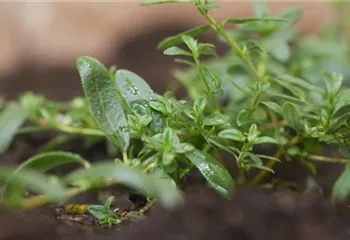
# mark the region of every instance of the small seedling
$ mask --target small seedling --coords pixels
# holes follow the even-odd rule
[[[111,208],[111,204],[114,198],[113,196],[107,199],[103,205],[90,205],[88,209],[89,213],[99,220],[99,223],[104,226],[112,227],[113,225],[117,225],[122,222],[121,221],[118,215]]]

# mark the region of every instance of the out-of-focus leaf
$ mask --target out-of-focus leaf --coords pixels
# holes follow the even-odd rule
[[[12,141],[18,129],[26,120],[28,116],[28,111],[17,104],[15,103],[11,103],[6,106],[3,110],[0,115],[0,155],[4,153],[8,148]]]

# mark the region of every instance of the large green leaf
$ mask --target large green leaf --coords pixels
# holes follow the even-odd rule
[[[4,153],[7,149],[11,143],[12,140],[15,135],[17,130],[24,122],[27,119],[28,113],[26,109],[24,109],[17,104],[16,103],[12,103],[7,105],[5,109],[2,112],[0,116],[0,154]]]
[[[45,195],[55,202],[60,202],[65,200],[64,186],[58,181],[49,178],[35,170],[31,169],[23,169],[20,174],[14,174],[14,169],[6,167],[0,167],[0,181],[9,181],[21,187],[17,190],[22,191],[22,189],[28,189],[38,193],[41,193]],[[6,204],[10,204],[12,206],[18,206],[23,198],[23,196],[19,194],[11,194],[9,199],[5,197],[7,196],[2,196],[3,200]],[[15,191],[18,189],[12,189]]]
[[[101,180],[108,181],[114,181],[135,189],[150,197],[153,197],[157,199],[165,206],[169,208],[175,207],[182,202],[182,194],[173,183],[158,176],[154,175],[148,175],[138,169],[130,167],[121,163],[116,163],[106,162],[104,163],[100,163],[93,165],[88,169],[84,169],[75,171],[66,177],[67,181],[73,184],[78,185],[82,184],[81,187],[88,188],[93,187],[94,183]]]
[[[227,169],[218,162],[212,156],[208,154],[195,149],[195,150],[185,153],[185,155],[196,167],[200,171],[204,178],[208,181],[209,185],[217,191],[221,195],[228,198],[232,195],[234,188],[234,182],[230,174]]]
[[[115,146],[119,147],[122,151],[126,151],[128,147],[130,139],[129,133],[127,130],[127,122],[125,114],[121,104],[119,100],[116,85],[110,77],[109,73],[105,66],[95,58],[87,56],[77,58],[77,66],[82,82],[86,98],[91,110],[93,116],[100,128],[105,133],[107,137]]]
[[[58,151],[59,152],[50,152],[37,155],[31,158],[24,162],[18,167],[16,169],[13,173],[13,175],[20,175],[24,170],[28,169],[32,169],[36,170],[40,172],[44,172],[50,170],[54,168],[62,165],[74,163],[83,165],[86,169],[90,167],[90,163],[85,160],[76,154],[66,152],[62,152]],[[24,196],[24,190],[21,184],[19,185],[12,181],[8,181],[5,185],[3,195],[6,199],[7,198],[15,197],[10,195],[14,194],[19,195],[18,197]]]

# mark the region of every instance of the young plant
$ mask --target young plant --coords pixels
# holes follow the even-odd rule
[[[189,97],[178,101],[171,91],[161,95],[154,92],[143,78],[132,72],[114,67],[108,69],[98,60],[87,55],[77,58],[77,66],[86,98],[77,98],[67,103],[57,103],[31,93],[24,94],[18,101],[4,104],[0,121],[1,140],[0,152],[5,152],[15,135],[41,131],[54,130],[61,134],[42,147],[40,154],[29,159],[16,169],[0,168],[0,178],[6,181],[2,197],[3,203],[26,209],[52,202],[61,202],[91,189],[124,184],[171,208],[178,206],[183,200],[178,186],[194,171],[199,171],[211,187],[224,197],[231,198],[236,185],[260,187],[266,181],[269,174],[273,174],[275,165],[282,161],[294,161],[310,170],[310,175],[317,175],[317,169],[313,162],[322,162],[348,164],[334,187],[333,200],[340,201],[345,200],[350,192],[348,152],[350,129],[350,114],[349,81],[347,45],[334,37],[340,35],[329,32],[321,38],[302,38],[293,27],[303,12],[299,9],[292,9],[284,12],[278,17],[271,16],[264,3],[254,3],[255,16],[251,18],[231,18],[218,22],[212,17],[211,11],[218,8],[210,0],[159,0],[145,2],[144,6],[150,4],[185,2],[192,4],[207,21],[206,25],[197,27],[163,40],[157,47],[166,55],[182,57],[174,61],[189,66],[186,70],[176,70],[174,74],[187,90]],[[105,141],[109,144],[108,161],[92,164],[78,155],[59,151],[61,144],[71,141],[78,136],[82,137],[87,148],[97,142]],[[211,29],[216,33],[221,43],[228,45],[231,50],[224,56],[217,56],[214,43],[201,43],[196,37]],[[48,177],[44,172],[69,163],[74,163],[83,167],[61,176]],[[111,214],[108,201],[105,206],[99,206],[98,218],[108,224],[119,223]],[[338,147],[345,158],[334,158],[321,155],[325,146]],[[238,173],[235,177],[224,167],[228,161],[236,162]],[[260,155],[257,150],[266,146],[277,150]],[[43,194],[24,198],[27,188]],[[212,56],[212,60],[204,61],[202,56]],[[228,153],[231,157],[222,158],[222,152]],[[227,28],[231,25],[237,25],[234,30]],[[21,127],[26,122],[31,125]]]
[[[101,225],[105,225],[109,227],[109,228],[113,226],[111,225],[116,225],[120,223],[121,221],[119,217],[111,208],[111,204],[113,200],[114,197],[109,197],[105,202],[103,205],[90,205],[88,209],[89,213],[99,220],[99,222]]]

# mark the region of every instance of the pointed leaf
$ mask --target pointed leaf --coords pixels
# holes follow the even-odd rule
[[[345,168],[343,172],[340,176],[336,181],[333,187],[332,194],[332,201],[337,202],[342,202],[348,200],[348,198],[350,195],[350,164],[348,163]]]
[[[210,29],[210,25],[208,24],[200,26],[199,26],[186,31],[165,39],[161,42],[158,45],[158,49],[163,50],[172,46],[174,46],[182,43],[182,36],[186,35],[188,36],[195,37],[200,34]]]
[[[208,154],[196,149],[192,151],[185,154],[186,158],[188,158],[196,167],[200,171],[204,178],[208,181],[209,185],[217,191],[221,195],[227,198],[231,197],[234,189],[234,182],[230,174],[227,169],[217,162],[215,158]]]
[[[106,135],[109,140],[117,147],[121,149],[121,151],[125,151],[128,147],[130,139],[129,132],[125,131],[127,124],[126,116],[119,100],[115,84],[109,75],[108,71],[102,63],[91,57],[86,56],[77,58],[77,66],[82,82],[86,98],[91,110],[93,117],[101,129]]]
[[[174,47],[167,48],[163,53],[163,54],[168,55],[177,55],[192,56],[192,54],[191,53],[176,46],[172,46]]]
[[[147,84],[145,80],[136,74],[130,71],[122,69],[118,69],[116,73],[116,84],[127,104],[128,103],[129,104],[137,100],[144,100],[149,101],[153,99],[154,97],[154,93],[150,86]]]
[[[28,111],[17,104],[16,103],[12,103],[7,105],[0,115],[0,155],[6,151],[11,143],[15,135],[17,130],[26,120],[28,116]]]
[[[228,139],[241,142],[245,141],[245,137],[243,133],[242,134],[239,130],[232,128],[228,129],[226,129],[218,133],[218,136],[221,138]]]
[[[283,111],[281,107],[277,104],[274,102],[260,102],[275,112],[281,115],[283,115]]]
[[[289,102],[288,101],[285,105],[284,103],[283,110],[284,116],[288,123],[291,127],[297,130],[303,130],[304,126],[301,119],[302,119],[302,117],[301,113],[295,105]]]
[[[242,24],[252,22],[265,22],[269,21],[270,22],[291,22],[287,19],[283,18],[275,18],[271,17],[269,18],[265,18],[261,17],[263,18],[230,18],[225,20],[224,23],[224,24],[228,23],[233,24]]]

